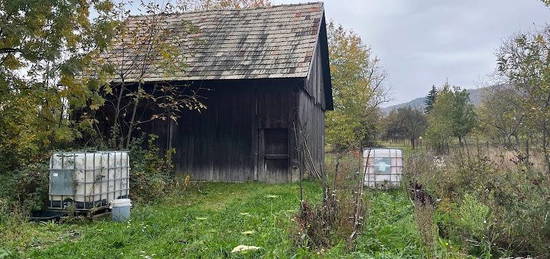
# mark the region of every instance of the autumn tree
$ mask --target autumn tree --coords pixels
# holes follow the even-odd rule
[[[410,107],[404,107],[393,111],[384,119],[385,136],[389,138],[396,139],[405,139],[409,140],[411,145],[413,149],[416,147],[417,139],[424,134],[427,124],[426,118],[423,112],[417,110]]]
[[[326,129],[327,143],[337,150],[359,150],[364,146],[373,144],[378,126],[379,116],[379,105],[385,101],[386,93],[382,84],[385,78],[379,64],[379,59],[374,56],[371,51],[363,42],[359,35],[340,26],[330,23],[328,29],[330,60],[334,101],[334,111],[327,113],[326,118]]]
[[[519,145],[520,138],[526,135],[528,129],[525,124],[526,116],[521,104],[521,96],[517,90],[510,85],[499,85],[491,86],[487,91],[479,110],[480,126],[485,135],[497,142],[502,144],[507,147],[512,147],[514,144]]]
[[[547,167],[550,169],[550,87],[550,26],[548,26],[539,32],[518,34],[510,40],[505,42],[497,54],[498,62],[498,72],[517,93],[517,101],[526,126],[533,132],[531,135],[537,138],[541,149],[544,154]]]
[[[112,18],[113,4],[109,1],[46,1],[0,0],[0,161],[0,169],[10,169],[37,161],[43,156],[47,156],[49,150],[67,145],[80,136],[83,126],[80,121],[69,120],[71,109],[100,103],[96,90],[104,74],[102,69],[97,69],[96,76],[81,80],[76,76],[92,63],[92,57],[108,46],[116,23]],[[91,9],[96,14],[94,19],[89,19]]]
[[[422,112],[415,109],[408,107],[405,108],[400,108],[398,111],[398,117],[405,137],[409,139],[412,147],[414,150],[416,146],[416,142],[419,137],[423,135],[426,129],[426,118]]]

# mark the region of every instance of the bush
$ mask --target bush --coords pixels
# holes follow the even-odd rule
[[[171,158],[173,150],[162,152],[156,143],[157,136],[150,136],[147,138],[143,137],[135,141],[130,150],[131,175],[130,178],[130,196],[137,202],[144,202],[153,201],[162,196],[169,190],[174,178],[173,176],[174,170]],[[0,176],[0,221],[4,221],[8,216],[28,216],[32,211],[45,209],[48,198],[48,185],[49,181],[48,162],[45,161],[41,163],[35,163],[28,165],[23,165],[20,169],[5,173]]]
[[[130,184],[130,195],[131,199],[137,202],[149,202],[154,201],[166,195],[171,189],[174,183],[174,166],[172,162],[172,157],[174,150],[161,151],[157,143],[158,136],[150,135],[147,138],[143,137],[135,140],[130,149],[130,165],[131,169]]]
[[[439,202],[435,211],[439,233],[443,237],[462,244],[464,249],[470,254],[482,257],[495,256],[550,256],[550,219],[548,213],[550,209],[550,177],[541,170],[520,159],[512,159],[512,163],[504,163],[492,157],[482,156],[465,158],[458,155],[451,155],[435,159],[431,154],[416,154],[406,162],[408,181],[421,183]]]
[[[48,192],[48,169],[47,164],[42,163],[40,164],[34,164],[26,166],[23,169],[5,174],[0,177],[0,219],[14,212],[23,216],[29,215],[31,211],[45,209]]]

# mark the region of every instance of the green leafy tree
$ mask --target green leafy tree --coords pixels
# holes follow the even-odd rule
[[[456,137],[462,146],[464,143],[464,139],[473,129],[476,125],[477,121],[474,106],[470,103],[469,94],[466,90],[462,90],[458,87],[452,88],[447,84],[438,92],[438,96],[432,110],[428,116],[428,127],[426,133],[426,137],[435,149],[439,152],[443,152],[447,147],[452,137]]]
[[[474,109],[474,105],[470,102],[469,93],[466,89],[460,90],[459,88],[455,88],[453,92],[452,90],[453,96],[452,110],[451,117],[452,115],[453,136],[458,138],[460,144],[463,145],[464,143],[464,139],[473,129],[477,125],[477,121],[476,114]]]
[[[417,139],[424,134],[427,126],[427,122],[426,117],[422,112],[417,110],[410,107],[404,107],[393,111],[384,119],[384,123],[385,133],[386,138],[399,139],[405,139],[409,140],[411,145],[413,149],[416,147]]]
[[[479,109],[479,115],[480,127],[484,135],[507,147],[512,147],[514,143],[518,145],[520,137],[527,137],[528,128],[525,125],[526,116],[521,104],[521,95],[517,92],[515,88],[509,85],[497,85],[488,89],[484,99]]]
[[[520,34],[510,40],[505,42],[497,54],[498,60],[498,72],[518,94],[517,101],[524,115],[525,125],[532,131],[532,136],[537,138],[545,157],[547,167],[550,169],[550,66],[550,26],[548,26],[540,32]]]
[[[79,1],[75,0],[55,1],[0,0],[0,171],[11,170],[39,160],[54,148],[69,144],[81,135],[81,121],[70,120],[71,108],[77,108],[89,105],[99,105],[103,102],[96,91],[104,74],[102,70],[98,70],[97,77],[78,80],[77,75],[91,64],[92,57],[107,47],[116,22],[112,18],[113,4],[109,1]],[[94,19],[90,19],[90,10],[94,10],[96,14]]]
[[[425,102],[425,113],[428,114],[432,109],[437,97],[437,90],[435,86],[434,84],[426,97]]]
[[[363,146],[373,144],[379,126],[378,123],[380,115],[378,106],[385,101],[385,92],[382,84],[385,77],[379,66],[379,59],[374,57],[371,50],[365,45],[360,37],[353,32],[331,23],[328,27],[330,59],[334,100],[334,110],[326,114],[326,129],[327,143],[337,150],[358,150]]]
[[[427,115],[428,121],[428,127],[426,131],[426,138],[434,149],[439,153],[444,152],[447,148],[450,140],[452,136],[452,121],[450,115],[452,112],[452,96],[451,91],[448,86],[446,86],[439,91],[439,95],[435,103],[434,103],[432,111]]]
[[[427,121],[425,116],[422,112],[417,110],[410,107],[405,107],[407,108],[402,108],[398,109],[398,117],[405,137],[409,139],[412,147],[414,150],[416,146],[416,141],[419,137],[423,135],[426,129],[427,125]]]
[[[383,133],[383,138],[387,140],[398,140],[405,139],[405,133],[403,132],[403,128],[401,124],[400,117],[398,113],[398,110],[392,110],[388,115],[384,117],[382,121]]]

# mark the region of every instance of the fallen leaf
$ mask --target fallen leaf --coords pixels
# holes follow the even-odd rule
[[[242,245],[240,245],[236,247],[232,250],[232,253],[237,253],[241,252],[254,251],[261,249],[260,247],[252,246]]]

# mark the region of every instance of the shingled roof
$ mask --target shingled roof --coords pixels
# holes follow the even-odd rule
[[[186,66],[182,69],[169,72],[163,70],[162,66],[153,64],[154,69],[149,69],[140,80],[149,81],[180,80],[184,81],[201,80],[248,79],[294,78],[304,78],[308,75],[320,32],[321,24],[324,18],[324,9],[322,3],[308,3],[304,4],[284,5],[251,9],[229,10],[213,10],[158,16],[176,35],[171,39],[177,39],[179,47],[183,53]],[[104,54],[104,58],[121,63],[128,63],[136,57],[130,51],[122,52],[120,42],[111,51]],[[133,16],[126,21],[129,30],[144,30],[139,25],[147,16]],[[130,71],[127,81],[131,81],[139,71],[135,69]],[[185,30],[181,27],[188,28],[191,23],[197,30]]]

